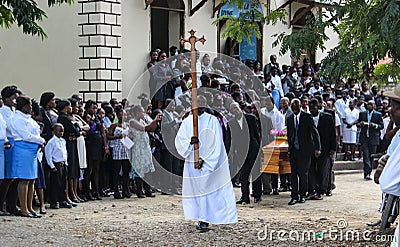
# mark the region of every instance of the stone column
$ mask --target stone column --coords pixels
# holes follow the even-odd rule
[[[81,18],[79,23],[80,31],[79,38],[80,55],[79,59],[80,63],[80,73],[81,93],[84,101],[91,99],[98,102],[107,101],[114,97],[121,98],[121,81],[122,77],[121,68],[121,0],[83,0],[78,2],[80,6],[79,14]]]

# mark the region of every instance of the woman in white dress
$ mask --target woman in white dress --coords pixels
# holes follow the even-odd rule
[[[74,119],[74,123],[78,124],[81,130],[81,134],[77,139],[77,147],[78,153],[79,167],[81,170],[87,168],[86,150],[85,141],[86,132],[90,129],[89,125],[80,117],[78,113],[79,111],[79,105],[77,100],[72,98],[68,100],[71,102],[72,110],[72,116]],[[78,185],[79,180],[75,180],[73,186],[77,201],[84,202],[84,200],[83,199],[79,197],[78,191],[77,191],[79,186]]]
[[[355,108],[355,102],[350,100],[349,104],[349,108],[345,108],[345,118],[343,118],[344,125],[343,130],[343,144],[345,147],[345,160],[351,159],[353,161],[356,159],[354,158],[355,152],[355,148],[357,141],[357,126],[356,126],[359,116],[359,110]],[[351,154],[349,158],[349,155],[349,149],[351,149]]]
[[[134,115],[134,119],[131,119],[129,122],[130,127],[128,136],[130,137],[135,144],[133,146],[130,150],[130,154],[129,156],[132,167],[131,173],[130,175],[131,179],[135,179],[135,181],[137,188],[137,197],[140,198],[150,197],[154,197],[151,191],[150,187],[144,180],[145,174],[150,173],[155,171],[154,165],[152,159],[152,155],[150,146],[149,137],[146,131],[154,131],[157,125],[157,122],[161,121],[161,115],[157,116],[151,123],[147,125],[144,120],[145,118],[145,113],[144,109],[140,105],[136,105],[132,110]],[[143,195],[143,189],[145,193]]]

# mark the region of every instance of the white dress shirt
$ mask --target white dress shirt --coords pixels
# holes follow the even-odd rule
[[[339,115],[335,113],[335,127],[341,126],[341,120],[339,116],[337,116]]]
[[[11,121],[15,112],[16,111],[12,108],[5,105],[3,105],[0,109],[0,114],[1,114],[3,118],[6,123],[6,133],[7,137],[13,137],[11,130],[10,131],[9,123],[11,123]]]
[[[67,165],[67,157],[66,141],[62,138],[58,138],[58,137],[54,135],[49,141],[46,145],[45,150],[45,154],[47,162],[51,169],[55,168],[54,163],[63,162]]]
[[[271,77],[271,81],[274,85],[276,90],[277,89],[280,93],[280,96],[283,97],[284,97],[284,96],[281,80],[279,76],[277,75],[273,76],[275,77]]]
[[[0,140],[5,140],[7,137],[6,131],[7,127],[6,122],[3,117],[1,113],[0,116]]]
[[[261,111],[262,114],[272,119],[272,126],[274,130],[283,130],[285,126],[285,117],[274,105],[274,109],[272,111],[268,112],[268,111],[266,108],[262,108]]]
[[[322,96],[323,90],[322,86],[321,88],[320,86],[318,89],[313,86],[314,87],[311,87],[308,93],[313,96],[315,96],[313,95],[317,92],[320,92]]]
[[[303,107],[300,107],[300,110],[307,113],[310,113],[309,108],[307,105],[305,110]]]
[[[318,127],[319,117],[320,117],[320,113],[319,111],[317,116],[313,116],[313,119],[316,127]]]
[[[25,114],[17,109],[9,125],[12,135],[15,139],[15,141],[21,141],[21,140],[26,142],[35,143],[41,145],[45,143],[45,141],[40,135],[40,127],[36,122],[36,121],[32,119],[30,114]]]
[[[202,75],[202,68],[201,63],[198,59],[196,62],[196,68],[197,84],[197,88],[201,87],[202,86],[202,82],[201,82],[200,78]]]
[[[387,154],[390,155],[393,153],[394,153],[394,151],[400,144],[400,130],[398,130],[395,135],[392,139],[392,140],[387,150]]]
[[[245,116],[241,115],[243,116],[239,119],[236,118],[236,120],[238,123],[241,129],[243,129],[243,117]]]
[[[346,118],[345,117],[345,111],[348,107],[349,109],[349,100],[344,101],[343,99],[340,99],[336,101],[335,105],[338,116],[339,114],[340,119]]]

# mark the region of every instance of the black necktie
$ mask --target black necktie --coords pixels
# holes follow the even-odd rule
[[[298,135],[298,131],[299,127],[298,129],[299,124],[297,116],[293,116],[295,117],[295,133],[294,146],[296,150],[299,150],[299,144]]]

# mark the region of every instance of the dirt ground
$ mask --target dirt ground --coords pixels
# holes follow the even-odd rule
[[[47,214],[40,219],[32,219],[17,217],[0,217],[0,246],[162,246],[385,246],[387,237],[377,235],[377,228],[366,227],[367,222],[378,219],[381,215],[377,212],[381,196],[379,186],[370,181],[364,181],[361,174],[336,175],[337,188],[333,192],[333,197],[326,197],[321,201],[308,201],[304,204],[286,205],[290,199],[289,192],[282,193],[278,196],[263,196],[263,200],[260,204],[238,205],[239,223],[232,225],[211,226],[209,232],[199,234],[195,228],[196,221],[184,221],[181,200],[180,196],[169,196],[157,194],[155,198],[140,199],[133,197],[129,199],[117,200],[110,198],[105,198],[101,201],[82,203],[77,207],[72,209],[47,210]],[[239,199],[240,189],[235,188],[236,194]]]

